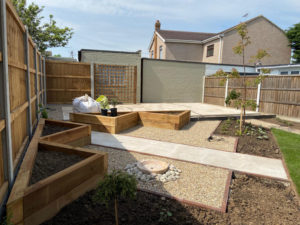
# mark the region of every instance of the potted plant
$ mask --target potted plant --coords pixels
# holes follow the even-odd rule
[[[111,110],[111,116],[113,117],[117,116],[117,110],[116,105],[118,104],[118,100],[116,98],[112,98],[110,102],[113,107],[109,110]]]
[[[101,109],[101,115],[106,116],[107,116],[108,111],[109,107],[109,105],[107,97],[103,95],[101,95],[95,100],[100,103]]]
[[[115,202],[114,203],[115,221],[116,225],[118,225],[118,200],[120,200],[120,198],[125,199],[132,199],[136,197],[137,187],[137,182],[135,177],[123,171],[119,170],[114,170],[111,174],[104,176],[106,177],[102,180],[101,180],[99,184],[95,194],[93,198],[94,201],[99,202],[105,203],[107,208],[111,201]]]

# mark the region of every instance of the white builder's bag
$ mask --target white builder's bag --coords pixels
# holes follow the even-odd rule
[[[90,97],[86,94],[85,96],[78,97],[73,100],[73,110],[74,112],[89,113],[93,113],[100,112],[100,104],[92,98]]]

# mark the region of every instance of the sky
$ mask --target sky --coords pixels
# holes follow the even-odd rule
[[[238,24],[246,19],[250,19],[259,15],[263,15],[284,30],[300,22],[300,0],[219,0],[120,0],[27,0],[27,4],[33,2],[40,6],[45,6],[42,15],[47,21],[50,14],[52,14],[58,25],[62,27],[67,26],[73,28],[74,35],[67,46],[49,49],[55,54],[59,54],[64,57],[71,57],[71,51],[76,59],[79,49],[91,49],[125,51],[133,51],[142,50],[142,56],[148,57],[148,47],[154,31],[154,25],[156,20],[160,20],[161,24],[161,29],[200,32],[209,32],[216,33]],[[247,18],[243,17],[247,13]]]

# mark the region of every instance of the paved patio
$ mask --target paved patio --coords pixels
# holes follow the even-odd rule
[[[236,109],[227,107],[213,105],[200,103],[143,103],[139,104],[126,104],[118,105],[117,107],[119,112],[126,111],[157,111],[180,110],[191,110],[191,117],[200,116],[207,116],[230,115],[239,115],[240,111]],[[72,112],[72,105],[61,104],[61,105],[52,104],[48,104],[48,108],[50,108],[49,115],[50,118],[69,120],[69,113]],[[247,115],[254,115],[258,113],[251,111],[247,111]]]

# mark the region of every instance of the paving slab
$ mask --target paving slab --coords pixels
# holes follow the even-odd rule
[[[214,105],[199,103],[143,103],[139,104],[122,104],[117,106],[119,112],[130,111],[158,111],[181,110],[191,110],[191,117],[200,117],[207,116],[214,117],[212,116],[233,115],[239,115],[240,111],[233,108]],[[69,113],[73,111],[72,105],[68,105],[64,104],[65,105],[55,104],[48,104],[48,108],[50,108],[49,116],[52,117],[59,118],[65,120],[69,120]],[[247,115],[257,115],[258,113],[251,111],[247,111]]]
[[[282,161],[278,159],[274,159],[238,153],[228,152],[206,148],[166,142],[119,135],[113,135],[105,133],[92,131],[92,144],[132,151],[139,153],[149,154],[164,157],[180,160],[206,165],[228,169],[245,173],[258,175],[283,180],[288,180],[288,178]]]

